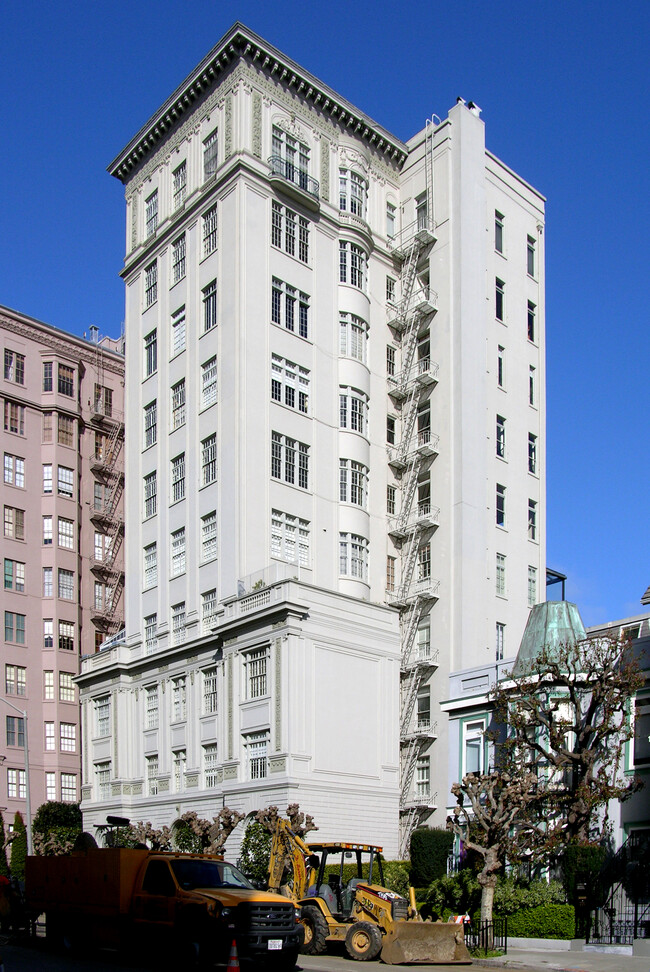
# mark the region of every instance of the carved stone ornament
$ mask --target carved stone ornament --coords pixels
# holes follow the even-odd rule
[[[136,248],[138,241],[138,235],[137,231],[138,223],[138,205],[139,193],[135,193],[132,198],[131,203],[132,210],[131,213],[131,237],[132,249]]]
[[[330,161],[331,141],[325,136],[321,136],[320,151],[320,189],[321,197],[324,201],[329,202],[330,194]]]
[[[165,779],[159,779],[158,786],[159,792],[169,792],[169,780]]]
[[[137,783],[133,785],[132,789],[132,793],[134,796],[138,796],[142,795],[143,789],[142,785],[141,783]]]
[[[278,757],[269,759],[269,769],[270,773],[274,773],[283,772],[286,770],[286,757],[276,758]]]
[[[194,788],[198,787],[199,780],[198,779],[198,775],[194,774],[192,775],[186,775],[185,782],[186,788]]]
[[[251,138],[253,155],[260,159],[262,155],[262,97],[259,91],[254,90],[252,97],[252,108],[251,119],[252,129]]]
[[[225,103],[225,158],[227,159],[233,154],[233,96],[231,92],[226,96]]]
[[[49,328],[38,328],[37,332],[41,341],[53,352],[68,360],[80,360],[86,363],[91,369],[97,365],[97,345],[92,346],[71,335],[71,341],[65,342],[49,334]],[[34,325],[26,321],[20,321],[0,313],[0,325],[2,329],[29,339],[33,340],[36,332]],[[108,352],[103,355],[102,365],[105,370],[118,375],[124,375],[124,360],[119,356],[115,358]],[[73,357],[72,353],[73,347],[75,350]]]
[[[237,766],[229,766],[224,768],[223,775],[224,779],[232,780],[237,779]]]
[[[361,170],[367,175],[369,171],[369,162],[365,155],[356,150],[351,149],[347,147],[341,147],[339,153],[339,163],[342,168]]]
[[[304,144],[309,144],[309,138],[302,126],[298,124],[295,114],[288,118],[284,115],[275,114],[272,118],[272,126],[280,129],[286,132],[292,136],[298,141]]]
[[[274,730],[276,751],[281,750],[282,707],[281,703],[282,697],[281,664],[281,648],[282,642],[280,638],[276,638],[274,643],[275,663],[275,726]]]

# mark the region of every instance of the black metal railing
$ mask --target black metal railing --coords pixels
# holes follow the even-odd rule
[[[507,917],[488,919],[465,923],[465,941],[469,950],[486,954],[491,951],[501,951],[506,955],[508,938],[507,929]]]
[[[317,199],[319,198],[319,182],[293,163],[279,156],[272,156],[268,160],[272,175],[281,177]]]

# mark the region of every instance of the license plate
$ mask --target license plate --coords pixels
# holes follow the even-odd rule
[[[268,940],[268,950],[282,950],[282,940]]]

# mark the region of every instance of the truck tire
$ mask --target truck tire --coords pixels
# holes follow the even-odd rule
[[[301,909],[301,921],[305,928],[305,938],[304,943],[301,949],[302,953],[312,955],[322,954],[326,951],[328,930],[327,922],[321,911],[315,906],[306,905]]]
[[[375,959],[379,954],[382,948],[382,935],[378,926],[370,922],[361,921],[352,923],[346,935],[345,944],[348,955],[356,961],[367,961]]]

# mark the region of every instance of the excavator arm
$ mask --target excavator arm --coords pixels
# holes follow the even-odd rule
[[[269,890],[279,892],[286,865],[290,864],[293,871],[293,886],[291,896],[296,902],[306,896],[308,887],[307,862],[311,857],[310,849],[298,835],[294,833],[286,820],[279,818],[273,838],[269,863]]]

